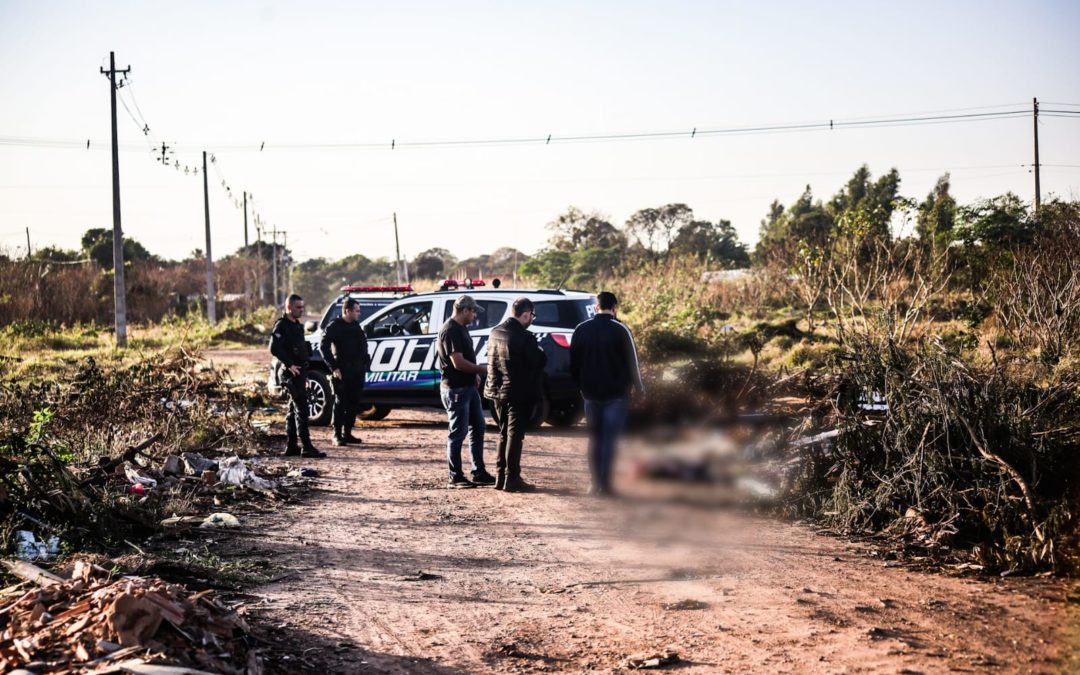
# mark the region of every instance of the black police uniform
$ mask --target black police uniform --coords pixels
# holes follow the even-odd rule
[[[335,434],[335,439],[338,443],[359,442],[351,433],[355,423],[355,418],[360,408],[360,398],[369,364],[369,360],[366,337],[358,322],[349,322],[339,317],[330,323],[325,330],[320,344],[320,348],[323,359],[331,371],[340,369],[342,377],[332,379],[335,398],[333,413],[333,423]]]
[[[311,348],[304,336],[304,327],[286,315],[278,319],[273,328],[270,343],[270,353],[282,362],[285,368],[283,373],[284,383],[289,399],[289,407],[286,427],[288,438],[287,455],[301,454],[301,444],[304,454],[321,454],[311,443],[308,424],[309,416],[309,406],[307,394],[307,374],[310,362]],[[293,366],[299,367],[299,374],[293,375],[288,369]]]

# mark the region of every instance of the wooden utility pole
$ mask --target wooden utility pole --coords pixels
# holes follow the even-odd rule
[[[117,123],[116,94],[116,75],[130,73],[130,67],[118,71],[115,66],[114,52],[110,52],[110,66],[107,72],[103,67],[100,72],[109,76],[110,87],[111,119],[112,178],[113,186],[113,262],[114,284],[114,319],[116,343],[117,347],[127,347],[126,315],[126,303],[124,275],[123,237],[121,222]]]
[[[216,308],[214,274],[211,244],[211,231],[209,205],[206,151],[203,151],[204,204],[205,224],[205,251],[207,275],[207,319],[212,326],[216,323]]]
[[[31,258],[32,252],[31,247],[29,227],[26,227],[27,252],[27,259]]]
[[[397,218],[396,217],[396,211],[393,215],[396,256],[396,283],[400,286],[402,282],[401,263]]]
[[[1033,113],[1034,135],[1034,166],[1035,188],[1035,216],[1038,217],[1041,205],[1040,168],[1038,130],[1038,103],[1037,98],[1033,98]]]
[[[248,229],[247,197],[247,193],[245,190],[243,193],[243,209],[244,231],[244,245],[245,249],[249,246]]]

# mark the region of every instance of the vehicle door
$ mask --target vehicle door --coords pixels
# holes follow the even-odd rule
[[[375,314],[365,326],[371,363],[365,385],[365,398],[386,399],[428,399],[436,397],[440,376],[436,359],[436,342],[438,326],[433,317],[434,303],[430,298],[398,302]]]

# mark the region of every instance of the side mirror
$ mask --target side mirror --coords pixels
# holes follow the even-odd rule
[[[309,334],[313,333],[317,330],[318,326],[318,322],[314,320],[310,320],[304,323],[305,332]]]
[[[374,337],[374,331],[373,326],[369,324],[363,328],[364,334],[365,332],[366,337]]]

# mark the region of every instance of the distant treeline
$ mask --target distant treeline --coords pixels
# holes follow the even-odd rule
[[[766,267],[803,279],[803,303],[811,307],[822,298],[814,297],[813,279],[838,253],[837,246],[860,248],[857,255],[867,259],[882,244],[905,243],[928,255],[948,255],[953,281],[975,289],[1004,250],[1033,238],[1040,225],[1028,205],[1011,193],[961,206],[951,195],[949,175],[945,174],[922,201],[900,195],[900,176],[896,168],[875,179],[864,164],[830,200],[815,199],[809,187],[790,207],[774,200],[761,223],[759,240],[753,250],[742,242],[729,220],[710,221],[697,218],[690,205],[675,203],[638,210],[619,227],[602,213],[570,207],[545,226],[551,234],[545,247],[531,255],[510,247],[460,260],[444,248],[428,248],[406,262],[408,276],[420,290],[445,277],[495,277],[540,286],[595,288],[606,279],[670,259],[693,258],[711,269]],[[82,237],[79,249],[43,248],[26,261],[0,255],[2,269],[0,323],[31,317],[58,321],[111,320],[112,230],[91,228]],[[315,258],[293,264],[288,248],[258,242],[215,261],[218,296],[243,294],[244,300],[232,304],[241,309],[273,302],[273,259],[276,251],[279,262],[277,281],[280,295],[290,288],[304,296],[312,308],[321,308],[337,295],[342,284],[395,284],[398,272],[393,260],[354,254],[337,259]],[[124,249],[129,285],[129,312],[132,320],[157,320],[170,312],[183,312],[205,300],[205,258],[199,249],[180,262],[159,258],[133,239],[125,238]],[[54,296],[79,290],[79,310]],[[1044,213],[1073,209],[1077,205],[1052,202],[1044,206]]]

